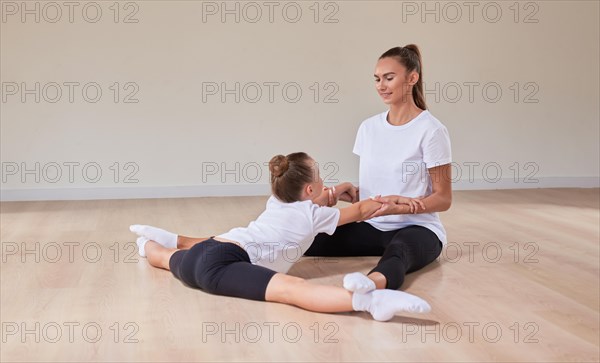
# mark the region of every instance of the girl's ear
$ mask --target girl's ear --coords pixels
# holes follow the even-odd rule
[[[306,191],[308,195],[311,195],[313,193],[313,189],[312,185],[308,184],[307,183]]]

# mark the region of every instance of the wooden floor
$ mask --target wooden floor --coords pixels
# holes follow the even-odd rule
[[[7,202],[1,204],[1,361],[339,361],[523,361],[599,361],[599,253],[599,189],[532,189],[522,190],[455,192],[452,209],[442,215],[450,241],[440,258],[424,270],[409,275],[402,289],[427,299],[434,308],[430,314],[399,316],[387,323],[375,322],[366,313],[318,314],[285,305],[214,296],[184,286],[168,272],[151,268],[145,259],[138,260],[128,226],[133,223],[152,224],[187,235],[210,236],[248,223],[263,210],[266,197],[47,202]],[[321,283],[339,285],[345,272],[367,271],[376,263],[377,257],[302,259],[289,273]]]

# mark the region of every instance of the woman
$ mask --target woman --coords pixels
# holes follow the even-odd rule
[[[333,200],[333,191],[325,190],[314,160],[304,153],[295,153],[287,156],[277,155],[269,163],[273,196],[268,199],[266,210],[246,228],[235,228],[224,234],[206,239],[194,239],[181,236],[150,226],[132,225],[130,230],[140,235],[137,241],[140,255],[146,257],[151,265],[171,271],[175,277],[190,286],[215,294],[291,304],[305,309],[320,312],[369,311],[375,320],[386,321],[401,311],[418,312],[429,312],[430,306],[420,298],[398,291],[387,290],[349,291],[339,287],[311,284],[303,279],[285,274],[294,262],[290,256],[302,256],[318,233],[333,234],[336,226],[368,218],[381,208],[382,202],[371,200],[361,201],[346,208],[338,209],[316,205],[314,201]],[[338,192],[345,193],[352,185],[339,185]]]
[[[348,224],[337,228],[333,235],[319,234],[305,256],[382,256],[376,267],[369,272],[368,277],[357,272],[344,277],[344,287],[351,291],[375,289],[399,289],[403,283],[405,274],[422,268],[435,260],[446,242],[446,233],[437,213],[449,209],[452,198],[450,170],[451,156],[450,141],[446,127],[428,111],[424,98],[421,55],[417,45],[411,44],[404,47],[396,47],[385,52],[377,62],[374,75],[377,92],[390,109],[364,121],[358,131],[353,152],[360,156],[359,197],[357,189],[338,193],[334,196],[350,202],[376,195],[387,195],[375,199],[386,204],[366,222]],[[418,198],[420,202],[406,202],[407,198]]]

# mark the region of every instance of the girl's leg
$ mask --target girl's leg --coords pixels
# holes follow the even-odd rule
[[[311,311],[332,313],[333,312],[346,312],[355,311],[352,307],[352,292],[340,287],[313,284],[301,278],[279,273],[274,275],[267,286],[265,297],[266,301],[283,303],[300,307]]]
[[[143,247],[148,260],[153,266],[169,270],[171,258],[175,253],[186,254],[186,257],[176,259],[173,273],[181,280],[192,286],[201,288],[211,293],[257,300],[263,300],[291,304],[312,311],[330,313],[334,312],[367,311],[377,320],[383,321],[391,319],[398,312],[429,312],[430,306],[420,298],[399,291],[385,290],[376,290],[364,294],[350,292],[342,288],[312,284],[303,279],[279,273],[250,263],[247,253],[237,245],[213,241],[209,244],[202,244],[188,251],[166,248],[154,241],[147,241]]]
[[[158,243],[150,240],[146,242],[144,247],[147,259],[150,264],[155,267],[161,268],[166,270],[170,270],[169,266],[169,262],[171,257],[178,249],[167,248]]]
[[[171,271],[175,277],[183,282],[185,282],[182,278],[181,262],[185,255],[189,253],[189,250],[183,250],[167,248],[154,241],[147,240],[143,245],[137,245],[144,249],[144,254],[147,258],[148,262],[153,266],[159,268]],[[141,238],[146,238],[141,236],[138,240],[139,242]]]
[[[142,236],[159,243],[163,246],[169,248],[188,249],[197,243],[204,241],[209,238],[197,238],[182,236],[176,234],[156,227],[145,225],[131,225],[130,230],[140,236]]]
[[[180,249],[189,249],[194,245],[201,242],[205,241],[210,238],[201,238],[189,237],[178,235],[177,238],[177,248]]]
[[[342,288],[338,287],[313,284],[303,279],[283,274],[277,273],[271,279],[267,286],[264,300],[297,306],[310,311],[328,313],[358,311],[368,311],[375,320],[384,321],[390,320],[396,313],[407,312],[420,313],[429,312],[431,308],[425,301],[417,297],[400,291],[386,290],[376,290],[365,293],[353,293]]]

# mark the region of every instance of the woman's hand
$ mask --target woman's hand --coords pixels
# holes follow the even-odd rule
[[[383,201],[385,204],[371,216],[372,218],[385,215],[400,214],[408,214],[442,212],[448,210],[452,203],[452,194],[451,171],[450,163],[428,169],[432,182],[432,191],[429,195],[416,198],[412,198],[400,196],[394,196],[376,197],[373,199]]]

